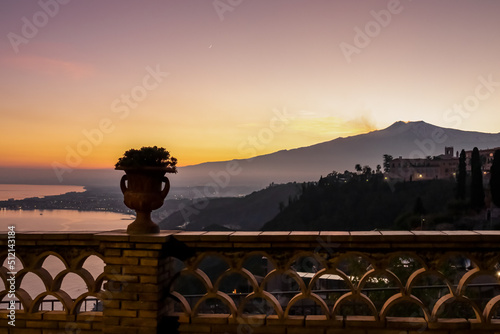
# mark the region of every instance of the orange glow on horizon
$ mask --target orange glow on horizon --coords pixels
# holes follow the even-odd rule
[[[255,156],[273,153],[280,150],[307,146],[334,139],[341,136],[348,136],[366,133],[373,130],[370,126],[360,126],[357,122],[341,121],[340,119],[330,120],[319,119],[302,122],[294,122],[290,127],[281,133],[277,133],[272,143],[267,145],[252,142],[251,139],[258,139],[259,129],[265,129],[265,125],[256,125],[255,129],[251,128],[246,135],[242,135],[240,139],[218,147],[214,144],[207,143],[200,139],[192,138],[191,142],[169,147],[158,142],[157,146],[165,147],[173,157],[178,159],[178,168],[207,162],[222,161],[251,158]],[[35,150],[30,150],[31,144],[20,142],[16,144],[0,146],[4,156],[0,165],[5,167],[40,168],[52,167],[54,163],[74,169],[106,169],[113,168],[118,159],[128,149],[156,145],[152,141],[138,145],[109,145],[103,144],[96,146],[90,145],[89,141],[81,138],[72,145],[62,146],[57,139],[49,137],[50,145],[41,145]],[[248,152],[239,152],[240,147],[246,147]],[[304,136],[300,133],[314,133],[315,135]],[[87,148],[90,153],[85,155]],[[352,129],[346,126],[353,125]],[[334,121],[336,126],[332,128]]]

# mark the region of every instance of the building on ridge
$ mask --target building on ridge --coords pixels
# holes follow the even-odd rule
[[[459,159],[459,150],[454,157],[454,147],[445,147],[445,153],[438,156],[423,158],[417,158],[413,159],[400,157],[392,160],[390,164],[390,169],[386,176],[391,179],[407,181],[455,178],[458,169]],[[493,160],[494,152],[500,148],[500,147],[490,149],[485,149],[479,150],[482,164],[482,168],[485,178],[482,180],[486,182],[489,180],[489,173]],[[468,174],[471,169],[470,161],[472,154],[472,150],[466,151],[466,168]]]
[[[391,179],[399,179],[405,181],[419,180],[442,179],[452,178],[455,177],[458,166],[459,158],[453,155],[453,147],[445,147],[445,154],[433,157],[421,158],[416,158],[414,159],[401,157],[391,160],[389,172],[387,176]]]

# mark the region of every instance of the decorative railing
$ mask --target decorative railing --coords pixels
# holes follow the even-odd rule
[[[94,233],[52,233],[30,232],[15,234],[15,247],[8,247],[5,241],[0,249],[0,261],[3,265],[0,269],[0,309],[3,313],[1,327],[16,328],[54,329],[70,333],[77,329],[94,330],[100,333],[102,329],[102,310],[104,271],[103,253]]]
[[[188,330],[189,324],[201,324],[205,318],[208,324],[218,319],[218,325],[227,325],[230,333],[240,331],[243,326],[254,328],[260,326],[294,326],[313,327],[317,330],[347,327],[413,329],[423,330],[440,329],[463,329],[486,330],[500,327],[500,272],[499,233],[482,231],[426,232],[376,232],[242,232],[230,233],[180,234],[173,236],[195,252],[183,261],[177,261],[171,294],[175,302],[175,310],[182,322],[181,329]]]
[[[0,239],[0,260],[3,264],[0,271],[0,331],[11,328],[9,315],[15,314],[16,328],[27,328],[38,334],[51,329],[66,332],[82,331],[86,333],[123,333],[206,332],[222,333],[275,332],[325,333],[334,330],[360,330],[366,333],[381,331],[408,332],[452,332],[460,330],[476,333],[500,332],[500,231],[429,231],[415,232],[393,231],[349,232],[190,232],[166,231],[153,235],[128,235],[122,231],[103,233],[17,233],[16,238],[16,272],[13,276],[8,264],[7,238]],[[14,280],[16,311],[6,309],[3,305],[10,305],[9,291]],[[43,304],[53,301],[49,312]]]

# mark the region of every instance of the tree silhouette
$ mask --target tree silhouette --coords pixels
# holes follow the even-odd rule
[[[481,160],[478,148],[474,147],[471,158],[471,203],[472,207],[478,210],[483,208],[485,204],[484,200],[484,196],[483,179],[481,167]]]
[[[383,164],[384,172],[388,173],[390,170],[391,160],[392,162],[393,158],[391,155],[385,154],[383,156]]]
[[[355,166],[355,170],[359,173],[362,172],[362,168],[360,164],[356,164]]]
[[[496,150],[494,154],[493,163],[490,170],[490,185],[492,200],[494,204],[498,207],[500,207],[500,150]]]
[[[466,156],[465,151],[463,148],[460,154],[458,170],[457,177],[457,199],[461,200],[465,200],[466,194]]]
[[[376,172],[379,173],[381,172],[381,168],[382,168],[380,164],[379,163],[376,167]]]
[[[371,174],[372,170],[372,168],[370,166],[366,165],[362,168],[363,174],[367,175]]]

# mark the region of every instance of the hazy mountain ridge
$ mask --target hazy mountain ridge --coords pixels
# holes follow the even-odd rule
[[[274,153],[256,157],[250,160],[235,160],[242,169],[241,173],[232,177],[232,184],[245,184],[249,183],[268,184],[272,182],[283,183],[293,181],[317,181],[320,175],[326,175],[334,170],[341,171],[352,170],[355,164],[369,165],[373,168],[382,163],[382,154],[389,154],[395,157],[401,156],[406,157],[413,155],[425,156],[443,154],[445,146],[453,146],[456,151],[463,148],[467,150],[477,146],[481,148],[500,147],[500,133],[493,134],[458,130],[438,127],[421,121],[404,123],[400,121],[393,124],[386,129],[373,131],[365,134],[340,138],[306,147],[279,151]],[[227,162],[218,162],[191,166],[181,168],[177,177],[181,183],[189,180],[203,182],[203,175],[223,169]],[[206,182],[211,181],[205,178]]]
[[[247,186],[254,190],[261,189],[272,182],[279,183],[311,181],[317,181],[320,176],[324,176],[333,171],[353,170],[355,164],[369,165],[373,168],[382,163],[382,154],[389,154],[395,157],[415,155],[425,156],[443,154],[445,146],[453,146],[456,151],[463,149],[500,147],[500,133],[485,133],[438,127],[421,121],[413,122],[405,122],[399,121],[386,128],[359,135],[338,138],[325,142],[305,147],[287,150],[282,150],[250,159],[230,160],[237,166],[238,173],[227,174],[228,161],[210,162],[178,168],[178,174],[168,176],[173,187],[215,185],[218,192],[223,193],[233,186]],[[60,184],[52,169],[38,170],[34,169],[0,168],[0,183]],[[89,185],[118,185],[122,173],[114,170],[74,170],[65,174],[62,184]]]

